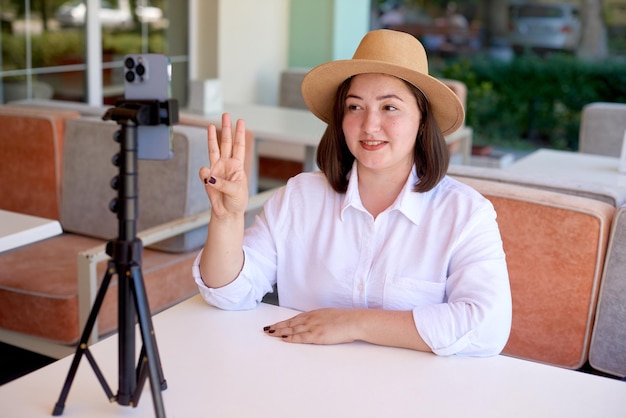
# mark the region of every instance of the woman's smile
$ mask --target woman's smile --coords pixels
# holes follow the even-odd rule
[[[387,141],[373,140],[364,140],[360,142],[362,143],[361,144],[364,149],[368,151],[375,151],[380,149],[389,143]]]

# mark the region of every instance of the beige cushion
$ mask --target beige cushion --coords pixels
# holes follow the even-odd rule
[[[581,122],[579,134],[579,152],[609,156],[620,157],[626,125],[626,103],[616,103],[594,102],[584,106],[581,115]]]
[[[626,376],[626,206],[622,206],[617,213],[613,225],[605,263],[594,329],[591,343],[589,360],[592,367],[603,372],[622,377]]]
[[[61,223],[65,231],[108,240],[118,236],[118,220],[116,215],[109,210],[109,204],[118,195],[110,186],[110,180],[120,172],[112,163],[112,157],[121,150],[119,144],[113,140],[113,136],[120,128],[117,123],[96,118],[82,117],[67,124],[64,157],[63,197],[61,215]],[[137,231],[180,218],[193,215],[209,209],[210,203],[197,174],[201,166],[207,164],[208,152],[205,129],[187,126],[174,126],[173,159],[163,161],[138,160],[138,208]],[[200,248],[204,243],[206,236],[206,226],[152,246],[165,251],[187,251]]]
[[[307,72],[311,69],[307,68],[292,68],[287,70],[286,70],[281,73],[279,89],[279,106],[303,109],[308,109],[302,96],[301,89],[302,81]]]

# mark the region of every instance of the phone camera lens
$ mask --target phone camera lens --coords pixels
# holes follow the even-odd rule
[[[142,76],[145,74],[145,68],[143,64],[138,64],[136,68],[136,71],[137,75]]]
[[[127,71],[129,72],[126,72],[125,77],[126,81],[132,83],[134,80],[135,82],[135,73],[131,71]]]
[[[125,67],[130,69],[134,67],[135,63],[133,59],[134,58],[129,57],[127,58],[126,58],[124,63]]]

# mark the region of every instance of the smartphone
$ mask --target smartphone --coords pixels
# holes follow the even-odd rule
[[[168,56],[150,53],[148,54],[130,54],[125,56],[124,62],[125,100],[156,100],[165,102],[171,98],[171,63]],[[173,155],[172,145],[173,127],[165,124],[157,125],[141,125],[137,127],[138,149],[138,159],[163,160],[170,159]]]

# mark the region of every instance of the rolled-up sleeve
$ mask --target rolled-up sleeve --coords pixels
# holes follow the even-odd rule
[[[202,279],[199,266],[199,261],[203,251],[201,251],[196,258],[192,270],[194,279],[200,293],[206,302],[221,309],[230,310],[240,310],[253,309],[258,305],[265,294],[272,291],[272,285],[263,281],[255,281],[250,278],[254,276],[252,264],[244,262],[244,266],[238,277],[230,283],[220,288],[210,288],[206,286]]]
[[[435,354],[442,355],[462,355],[487,356],[499,354],[504,347],[510,334],[512,315],[512,304],[509,279],[505,256],[497,223],[495,211],[489,202],[485,202],[462,231],[454,247],[446,283],[446,299],[445,303],[413,308],[413,316],[418,332]]]
[[[227,310],[240,310],[251,309],[257,306],[266,294],[273,291],[276,283],[276,246],[272,232],[272,227],[265,213],[269,211],[272,219],[281,218],[276,213],[283,209],[283,191],[277,191],[266,203],[262,212],[256,217],[253,225],[246,229],[243,244],[244,261],[242,269],[237,277],[228,285],[218,288],[208,288],[203,281],[199,265],[202,251],[197,256],[192,268],[192,274],[200,292],[206,302],[219,308]]]

